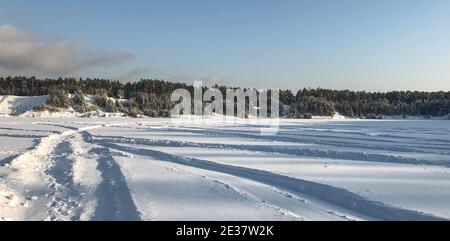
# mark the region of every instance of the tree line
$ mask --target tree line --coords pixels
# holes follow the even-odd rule
[[[38,109],[49,109],[54,111],[58,108],[65,108],[70,105],[81,112],[91,111],[93,107],[86,103],[86,95],[94,96],[94,101],[97,106],[109,112],[122,112],[134,117],[141,114],[154,117],[170,115],[170,111],[173,106],[170,97],[173,91],[180,88],[188,89],[193,94],[194,86],[183,83],[177,83],[161,80],[145,79],[135,82],[122,83],[114,80],[89,78],[83,79],[68,78],[48,79],[40,79],[33,77],[0,77],[0,95],[34,96],[45,95],[50,95],[47,105],[38,107]],[[280,115],[293,118],[309,118],[313,115],[331,116],[337,113],[348,117],[369,118],[379,118],[383,116],[406,115],[431,117],[432,116],[444,116],[450,113],[450,92],[439,91],[435,92],[404,91],[376,92],[304,88],[295,93],[290,90],[280,90]],[[218,89],[225,95],[226,89],[231,87],[217,86],[213,87]],[[70,94],[71,98],[66,98]]]
[[[320,115],[329,116],[333,115],[337,112],[342,115],[349,117],[370,118],[380,118],[383,116],[420,116],[431,117],[444,116],[450,114],[450,92],[439,91],[435,92],[405,91],[375,92],[321,89],[322,88],[311,89],[305,88],[298,91],[295,96],[289,91],[285,91],[283,95],[280,95],[280,101],[284,103],[289,103],[291,108],[288,114],[293,117],[297,117],[307,115]]]

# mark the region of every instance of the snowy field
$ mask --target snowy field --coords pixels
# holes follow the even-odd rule
[[[200,123],[175,123],[169,119],[94,118],[90,119],[74,118],[51,119],[16,117],[0,118],[0,220],[425,220],[450,219],[450,120],[371,121],[351,120],[281,120],[279,132],[273,136],[259,135],[259,125],[241,123],[220,123],[210,120]]]

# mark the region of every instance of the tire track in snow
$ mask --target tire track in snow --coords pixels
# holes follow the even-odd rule
[[[370,139],[372,143],[368,144],[361,144],[369,139],[368,138],[356,138],[337,136],[332,136],[316,135],[305,133],[301,133],[301,135],[290,134],[289,132],[281,131],[276,135],[272,136],[256,135],[252,132],[242,132],[230,131],[222,129],[218,130],[213,129],[209,130],[191,127],[187,129],[180,129],[168,128],[163,130],[168,131],[173,131],[197,134],[209,136],[217,136],[233,138],[274,141],[298,143],[321,145],[321,146],[326,145],[336,147],[357,148],[386,151],[401,151],[399,152],[415,151],[425,153],[435,153],[421,150],[421,149],[426,148],[442,151],[442,154],[448,154],[448,146],[450,142],[449,140],[441,140],[445,143],[435,143],[435,140],[426,140],[415,138],[413,139],[421,142],[411,142],[397,141],[388,139],[378,140]],[[391,145],[378,145],[381,144],[385,144],[388,143]],[[374,144],[375,142],[379,144]]]
[[[94,148],[89,151],[90,153],[98,155],[98,166],[97,168],[101,173],[103,180],[98,187],[96,191],[96,195],[98,200],[97,206],[92,220],[101,221],[132,221],[141,220],[140,215],[134,202],[131,195],[124,176],[121,171],[120,167],[114,159],[113,156],[108,148]]]
[[[240,197],[241,198],[248,200],[255,203],[260,206],[266,207],[276,211],[283,215],[291,216],[294,220],[306,221],[307,219],[299,214],[292,212],[274,204],[272,204],[255,196],[252,194],[239,188],[224,181],[204,175],[189,171],[184,169],[176,168],[170,168],[171,171],[176,172],[180,172],[182,171],[191,175],[197,176],[211,183],[221,189],[227,192],[231,192]]]
[[[373,201],[346,190],[328,185],[285,176],[261,170],[223,164],[194,158],[184,157],[174,155],[156,150],[127,147],[111,143],[98,143],[106,148],[110,148],[137,155],[148,156],[160,160],[202,169],[231,175],[244,178],[272,186],[296,194],[308,196],[328,204],[339,207],[352,213],[355,213],[378,220],[446,220],[442,218],[414,211],[388,206],[383,203],[377,201]]]
[[[140,220],[140,215],[135,205],[130,193],[124,177],[119,166],[115,161],[111,153],[108,149],[100,148],[94,148],[87,152],[98,156],[97,163],[97,170],[101,173],[102,181],[98,186],[95,192],[97,200],[97,205],[91,220],[106,220],[111,221]],[[73,160],[67,158],[65,154],[74,153],[67,139],[76,134],[81,134],[83,140],[88,140],[90,135],[88,130],[109,126],[119,125],[121,124],[113,124],[111,125],[101,125],[84,127],[75,130],[74,127],[67,127],[75,132],[62,140],[59,144],[54,147],[54,165],[46,171],[46,174],[51,176],[53,180],[51,186],[58,195],[54,196],[49,211],[51,219],[63,216],[71,215],[71,220],[79,220],[81,214],[83,210],[79,206],[81,195],[74,182],[72,174],[73,172]],[[59,127],[65,127],[61,125],[56,125]]]
[[[68,157],[73,153],[73,152],[69,139],[78,133],[83,130],[83,128],[77,129],[71,126],[57,125],[53,125],[49,123],[45,123],[46,125],[57,126],[63,128],[70,129],[62,133],[51,135],[55,137],[55,142],[51,145],[47,147],[49,152],[48,156],[49,162],[45,170],[42,171],[48,179],[49,183],[50,192],[46,194],[51,200],[47,205],[48,209],[49,207],[47,220],[78,220],[82,211],[82,207],[79,206],[79,201],[81,197],[81,192],[75,184],[73,177],[73,160]],[[98,128],[98,126],[92,126],[91,128]]]
[[[89,153],[98,156],[97,163],[98,161],[97,170],[101,172],[102,181],[97,188],[96,195],[98,203],[92,219],[95,220],[121,221],[132,220],[141,220],[140,214],[133,200],[125,178],[120,167],[115,160],[112,154],[108,148],[100,147],[89,150]],[[81,133],[83,141],[89,143],[93,143],[92,135],[89,132],[85,131]]]
[[[44,132],[54,134],[58,134],[62,133],[60,131],[44,130],[31,129],[17,128],[1,127],[0,126],[0,130],[13,131],[19,131],[30,132],[28,131],[37,132]]]
[[[4,166],[8,165],[15,159],[19,156],[20,156],[19,154],[15,154],[10,156],[9,156],[2,159],[0,159],[0,166]]]
[[[331,151],[294,147],[283,147],[267,145],[226,144],[212,143],[204,143],[168,140],[157,140],[134,138],[126,138],[108,137],[104,139],[98,139],[95,141],[106,143],[110,142],[128,144],[135,144],[158,147],[156,146],[169,147],[189,147],[215,149],[232,150],[259,152],[284,154],[289,155],[303,157],[323,158],[345,160],[389,163],[392,163],[419,165],[430,165],[450,167],[450,161],[426,160],[385,154],[367,153],[344,151]]]
[[[76,129],[75,127],[60,125],[54,125],[70,130],[57,134],[52,134],[41,139],[39,143],[32,149],[10,161],[13,172],[8,175],[7,185],[18,191],[22,199],[26,199],[30,201],[30,205],[25,207],[27,216],[21,218],[26,220],[30,217],[40,219],[58,220],[77,219],[79,216],[79,209],[77,209],[77,201],[72,200],[77,195],[75,186],[73,184],[73,179],[70,175],[72,163],[65,154],[70,154],[71,149],[67,141],[69,138],[81,132],[102,127],[109,125],[94,125]],[[42,212],[47,212],[48,216],[44,217]],[[50,123],[44,123],[48,125],[53,125]],[[37,124],[45,124],[43,123],[34,123]],[[120,124],[112,124],[111,126]]]

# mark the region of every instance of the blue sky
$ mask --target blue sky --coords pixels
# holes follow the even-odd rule
[[[223,0],[107,1],[103,0],[89,1],[40,1],[0,0],[0,22],[4,35],[10,34],[16,42],[23,43],[10,55],[0,56],[0,74],[63,75],[81,77],[88,76],[134,80],[141,77],[160,78],[171,80],[204,80],[208,83],[215,81],[222,84],[263,88],[291,88],[316,87],[375,91],[396,90],[450,90],[450,1],[444,0],[311,0],[307,1],[295,0]],[[49,57],[44,63],[29,60],[21,50],[22,46],[33,46],[28,55],[35,59]],[[10,45],[12,41],[3,43],[3,47]],[[66,43],[63,48],[56,43]]]

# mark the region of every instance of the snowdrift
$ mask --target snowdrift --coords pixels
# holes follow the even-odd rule
[[[43,96],[0,96],[0,116],[20,115],[27,112],[32,111],[35,106],[41,105],[46,103],[48,96],[47,95]]]
[[[51,112],[47,110],[43,111],[35,111],[34,107],[46,104],[49,97],[47,94],[42,96],[0,96],[0,117],[7,117],[11,116],[28,117],[55,118],[85,117],[121,117],[125,115],[119,112],[113,113],[106,112],[101,108],[97,106],[96,107],[97,110],[84,113],[79,112],[70,107],[56,112]],[[94,102],[94,98],[91,96],[86,96],[86,99],[89,106],[95,106]]]

